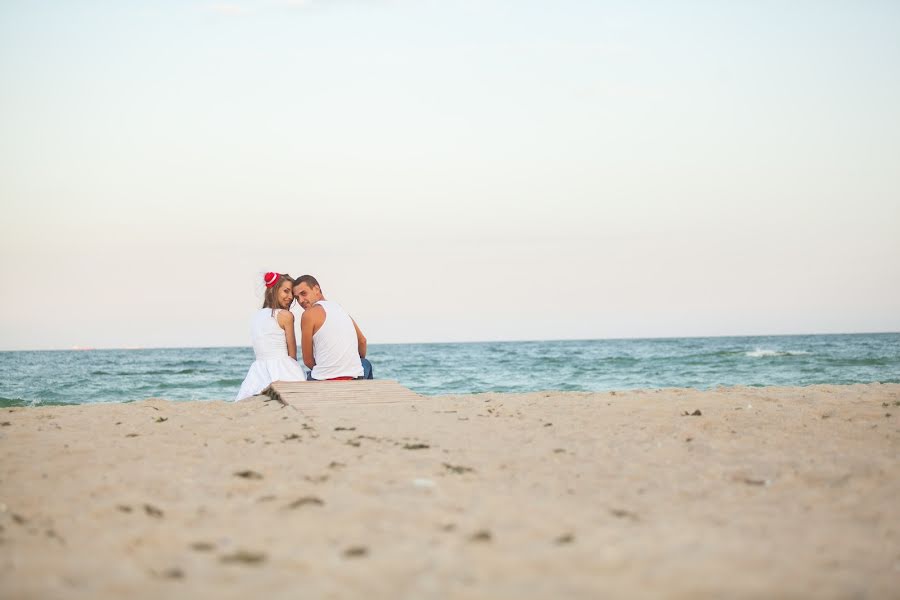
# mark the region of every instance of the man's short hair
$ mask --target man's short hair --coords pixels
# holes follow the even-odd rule
[[[296,287],[301,283],[306,283],[308,287],[312,288],[317,286],[321,288],[321,287],[315,277],[311,275],[303,275],[294,280],[292,287]]]

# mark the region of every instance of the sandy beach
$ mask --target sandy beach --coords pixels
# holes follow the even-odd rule
[[[138,403],[1,409],[0,419],[0,595],[4,598],[602,598],[899,598],[900,587],[900,385],[873,385],[571,393],[491,394],[431,397],[386,404],[323,403],[301,407],[258,396],[240,403],[145,401]]]

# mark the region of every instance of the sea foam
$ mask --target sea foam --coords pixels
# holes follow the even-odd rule
[[[756,358],[764,357],[795,356],[808,355],[812,353],[805,351],[783,351],[761,348],[757,348],[752,351],[745,352],[745,356]]]

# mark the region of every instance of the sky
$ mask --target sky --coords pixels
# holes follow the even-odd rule
[[[311,273],[353,315],[371,343],[568,339],[900,331],[900,3],[889,1],[656,1],[344,0],[193,2],[3,0],[0,14],[0,350],[249,345],[249,317],[261,305],[263,272]]]

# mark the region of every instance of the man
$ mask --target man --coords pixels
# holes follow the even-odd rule
[[[304,275],[293,281],[293,295],[304,311],[301,318],[301,347],[303,362],[311,370],[310,380],[327,380],[372,379],[372,365],[366,358],[367,340],[355,322],[339,304],[325,299],[318,281],[311,275]]]

